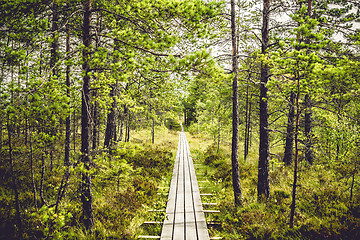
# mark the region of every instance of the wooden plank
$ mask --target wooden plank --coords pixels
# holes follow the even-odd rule
[[[220,210],[203,210],[204,213],[220,213]]]
[[[183,159],[184,155],[182,150],[183,144],[183,139],[181,139],[180,151],[179,156],[180,154],[179,161],[179,166],[178,177],[176,202],[174,227],[173,238],[173,240],[176,235],[176,239],[185,239],[185,201],[184,194],[185,196],[184,189],[184,163]]]
[[[187,151],[188,150],[184,147],[183,151],[184,153],[185,178],[185,208],[186,232],[186,239],[197,239],[197,229],[195,216],[194,209],[193,197],[192,192],[193,194],[192,183],[190,173],[189,159]],[[186,144],[186,140],[184,136],[183,138],[184,140],[184,144]]]
[[[138,238],[145,239],[160,239],[160,236],[151,236],[143,235],[139,235]]]
[[[207,240],[209,239],[209,235],[206,222],[205,217],[202,206],[201,200],[200,193],[195,172],[195,169],[191,158],[190,157],[190,152],[188,143],[186,140],[186,146],[189,159],[189,167],[190,173],[193,192],[193,196],[195,215],[196,222],[197,228],[197,235],[198,239],[203,240]]]
[[[163,227],[161,235],[161,239],[166,240],[210,240],[209,235],[202,206],[200,194],[194,167],[185,133],[181,132],[179,135],[179,140],[178,149],[174,166],[172,179],[171,181],[166,212],[166,218],[163,224]]]
[[[173,231],[175,207],[177,184],[178,179],[177,178],[178,174],[179,162],[180,161],[179,156],[179,151],[177,151],[173,171],[172,179],[170,184],[170,188],[168,196],[168,200],[166,210],[166,214],[162,229],[161,238],[161,239],[166,240],[171,240],[173,236]],[[178,150],[180,147],[180,137],[179,135],[179,139]]]

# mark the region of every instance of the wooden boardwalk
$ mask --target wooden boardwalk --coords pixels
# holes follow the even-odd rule
[[[164,222],[160,239],[165,240],[208,240],[210,239],[202,206],[200,194],[193,163],[190,153],[189,146],[183,128],[179,138],[178,148],[173,171],[173,174],[170,186],[168,201],[166,211],[166,218]]]

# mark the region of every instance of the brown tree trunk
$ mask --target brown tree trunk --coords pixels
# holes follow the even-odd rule
[[[311,106],[311,102],[310,95],[306,93],[305,98],[305,147],[305,159],[308,163],[312,164],[313,162],[312,140],[311,132],[312,126],[312,121],[311,117],[312,113]],[[308,7],[307,12],[309,17],[311,18],[312,14],[312,0],[308,0],[307,5]],[[310,43],[310,40],[307,40],[308,43]]]
[[[116,110],[117,106],[116,99],[116,85],[112,85],[111,88],[110,95],[110,99],[111,97],[113,101],[111,105],[110,111],[107,117],[107,122],[105,134],[104,146],[107,148],[108,148],[112,146],[115,139],[116,125]]]
[[[232,50],[232,70],[234,74],[233,85],[233,94],[232,98],[233,102],[232,128],[232,151],[231,155],[232,169],[232,177],[233,189],[234,193],[235,205],[237,206],[241,205],[242,201],[242,194],[239,173],[238,148],[238,128],[239,124],[238,107],[238,60],[237,51],[236,28],[236,19],[235,4],[235,0],[231,0],[231,28]]]
[[[311,106],[310,95],[306,93],[305,98],[305,143],[305,159],[308,163],[312,164],[313,162],[312,140],[311,132],[312,126],[312,117],[311,119],[312,113]]]
[[[34,173],[33,152],[32,135],[32,130],[30,125],[29,130],[29,135],[30,153],[30,171],[32,183],[33,194],[33,198],[35,209],[37,209],[37,194],[35,180]]]
[[[17,174],[15,173],[14,166],[13,158],[12,143],[12,136],[13,128],[11,123],[10,122],[10,117],[8,114],[7,128],[8,134],[8,138],[9,154],[10,168],[12,179],[12,187],[14,192],[15,198],[15,203],[16,217],[15,217],[17,225],[19,237],[19,239],[22,239],[22,233],[23,233],[21,217],[20,210],[20,203],[18,190],[17,179]]]
[[[83,76],[82,96],[81,119],[81,162],[84,164],[86,171],[82,173],[82,180],[80,186],[80,192],[83,210],[83,218],[84,224],[87,229],[92,229],[94,225],[93,208],[92,204],[93,202],[92,198],[91,185],[91,174],[87,171],[91,169],[90,155],[90,130],[91,126],[90,117],[90,78],[89,74],[90,70],[90,57],[91,53],[90,49],[91,43],[90,24],[91,20],[91,0],[85,0],[83,3],[84,12],[83,23],[83,42],[84,46],[83,53],[83,70],[84,78]]]
[[[287,126],[287,130],[284,155],[283,161],[286,165],[290,165],[292,162],[293,156],[293,152],[294,132],[294,119],[295,115],[294,106],[296,95],[292,90],[290,94],[289,105],[289,109]]]
[[[45,205],[48,206],[48,204],[45,199],[44,195],[44,191],[43,186],[44,186],[45,170],[45,156],[43,156],[48,154],[48,153],[46,150],[45,153],[42,153],[41,160],[41,172],[40,185],[39,196],[40,194],[41,205]]]
[[[93,95],[95,100],[94,101],[93,109],[92,113],[93,115],[93,123],[92,140],[92,149],[96,150],[98,146],[98,141],[99,133],[98,129],[99,123],[99,118],[98,101],[97,102],[98,95],[98,91],[96,90],[94,90]]]
[[[153,116],[152,119],[152,144],[156,143],[155,142],[155,116]]]
[[[65,147],[65,151],[64,166],[68,166],[70,162],[70,151],[71,145],[70,147],[71,141],[71,114],[69,114],[66,119]],[[69,63],[66,67],[66,77],[67,95],[68,99],[69,98],[68,107],[70,110],[71,106],[71,94],[70,89],[71,85],[70,78],[70,67]],[[66,49],[67,57],[69,57],[70,51],[70,30],[68,26],[67,26],[66,30],[67,34],[66,39]]]
[[[64,164],[66,168],[65,172],[62,179],[59,190],[58,189],[58,194],[55,206],[55,213],[59,212],[58,211],[58,208],[62,198],[65,195],[66,189],[70,175],[70,160],[71,138],[71,114],[69,114],[66,119],[66,123],[65,144],[65,153]],[[68,106],[70,110],[71,107],[71,94],[70,89],[71,85],[70,78],[70,65],[66,65],[66,80],[67,92],[67,96],[69,99]],[[70,30],[68,26],[66,28],[67,37],[66,35],[66,49],[67,57],[69,57],[70,51]]]
[[[267,92],[268,90],[267,86],[266,86],[269,79],[269,67],[266,63],[262,62],[261,65],[261,75],[260,98],[260,113],[259,111],[260,119],[260,136],[259,153],[258,176],[258,183],[257,187],[258,195],[258,200],[260,201],[268,199],[270,195],[269,176],[269,123],[268,96]],[[262,38],[262,54],[267,54],[267,50],[269,45],[269,26],[270,4],[270,0],[263,0],[263,15]]]
[[[58,7],[56,3],[53,3],[52,8],[52,21],[51,19],[52,25],[52,30],[51,28],[52,34],[52,38],[50,54],[50,67],[52,71],[53,75],[53,76],[57,76],[58,74],[57,68],[55,67],[59,57],[58,50],[59,46],[58,35],[58,24]]]
[[[249,99],[249,82],[247,83],[246,98],[246,104],[245,108],[246,112],[245,121],[245,128],[244,147],[244,160],[245,162],[249,151],[249,145],[250,139],[249,141],[250,135],[250,130],[251,112],[251,99]],[[249,73],[249,77],[248,80],[250,80],[251,76]]]
[[[297,76],[297,86],[296,107],[296,116],[295,137],[295,149],[294,170],[293,186],[292,191],[292,200],[290,216],[290,223],[289,221],[290,228],[294,228],[294,220],[296,205],[296,192],[297,188],[298,172],[298,141],[299,127],[300,111],[299,107],[300,107],[299,101],[300,91],[300,76]]]
[[[131,111],[127,110],[127,113],[126,118],[127,116],[126,125],[126,131],[125,138],[125,142],[129,142],[130,140],[130,125],[131,117],[130,112]]]

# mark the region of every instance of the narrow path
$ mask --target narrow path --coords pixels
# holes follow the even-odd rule
[[[185,133],[182,126],[182,130],[179,137],[178,149],[175,161],[166,211],[166,218],[163,224],[161,236],[161,240],[210,240],[203,209],[202,206],[200,194],[194,167]]]

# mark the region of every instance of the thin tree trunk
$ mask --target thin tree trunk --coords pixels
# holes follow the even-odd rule
[[[244,146],[244,160],[245,162],[248,154],[248,133],[249,123],[248,119],[249,111],[249,85],[247,84],[246,92],[246,96],[245,115],[245,129]]]
[[[115,139],[114,136],[115,136],[116,126],[116,109],[117,105],[116,100],[116,96],[115,92],[116,90],[116,86],[112,84],[110,94],[110,99],[111,97],[113,101],[111,105],[110,111],[107,117],[106,133],[105,136],[104,145],[107,149],[108,148],[112,146]]]
[[[66,119],[65,148],[64,166],[68,166],[70,162],[71,134],[71,114],[69,114]],[[70,76],[70,67],[69,63],[66,67],[66,77],[67,95],[68,99],[69,98],[68,107],[70,110],[71,106],[71,94],[70,89],[71,85]],[[70,30],[68,26],[66,28],[67,37],[66,35],[66,49],[67,57],[69,57],[70,51]]]
[[[290,228],[294,228],[294,220],[296,205],[296,197],[298,170],[298,143],[299,125],[300,111],[299,106],[300,106],[299,102],[300,90],[300,76],[298,76],[297,85],[296,107],[296,117],[295,136],[295,150],[294,169],[294,176],[293,183],[292,196],[292,200],[290,216]]]
[[[118,141],[122,141],[123,137],[124,127],[124,120],[125,122],[124,112],[121,117],[121,118],[119,117],[120,122],[119,127],[119,136]]]
[[[294,119],[295,115],[294,106],[296,95],[292,90],[290,94],[290,95],[288,119],[287,126],[287,130],[284,155],[283,161],[286,165],[290,165],[292,162],[293,156],[293,152],[294,132]]]
[[[44,154],[46,153],[42,153],[41,160],[41,174],[40,185],[40,189],[39,193],[41,201],[41,205],[45,205],[48,206],[48,205],[44,197],[44,192],[43,187],[44,183],[45,171],[45,159]],[[47,156],[47,151],[46,154]]]
[[[3,143],[3,124],[1,118],[0,120],[0,149],[2,149]]]
[[[82,180],[80,186],[80,191],[81,199],[83,210],[83,218],[84,224],[87,229],[92,229],[94,225],[93,206],[92,194],[91,189],[91,174],[87,171],[91,169],[90,155],[90,130],[91,126],[90,117],[90,78],[89,74],[90,70],[90,57],[91,53],[90,49],[91,43],[90,24],[91,20],[91,0],[85,0],[83,3],[84,12],[83,23],[83,42],[84,46],[83,53],[83,66],[82,66],[84,75],[83,79],[82,94],[81,121],[81,162],[84,164],[86,171],[82,173]]]
[[[152,119],[152,144],[156,143],[155,142],[155,116],[153,116]]]
[[[51,19],[52,25],[52,37],[50,57],[50,67],[53,73],[53,76],[57,76],[58,74],[57,68],[55,66],[58,60],[58,50],[59,46],[57,33],[58,27],[58,7],[56,3],[53,3],[52,8],[52,21]]]
[[[19,235],[19,238],[22,239],[22,233],[23,233],[21,217],[20,212],[20,203],[18,190],[17,179],[17,174],[15,173],[14,166],[13,158],[12,143],[12,134],[13,130],[10,121],[10,117],[8,114],[7,128],[8,134],[8,138],[9,154],[10,168],[12,179],[12,187],[14,192],[15,198],[15,199],[16,221]]]
[[[260,113],[259,111],[260,119],[260,136],[259,153],[258,176],[258,183],[257,187],[258,195],[258,200],[260,201],[268,199],[270,195],[269,174],[269,153],[270,155],[269,146],[269,121],[268,98],[268,93],[267,83],[269,79],[269,67],[266,63],[262,62],[261,65],[261,75],[260,98]],[[262,54],[267,54],[267,50],[269,45],[269,30],[270,0],[263,0],[263,15],[262,38]]]
[[[76,109],[74,109],[73,114],[73,150],[75,154],[76,152],[76,131],[77,133],[76,129],[77,131],[76,124]]]
[[[57,213],[59,205],[63,196],[65,195],[67,185],[70,174],[70,160],[71,138],[71,114],[68,115],[66,119],[66,126],[65,147],[65,151],[64,164],[66,167],[65,173],[64,173],[58,193],[57,200],[55,206],[55,213]],[[66,67],[66,77],[67,95],[69,99],[68,106],[70,110],[71,107],[71,94],[70,89],[71,85],[70,78],[70,67],[68,64]],[[66,50],[67,56],[70,52],[70,30],[68,26],[66,28],[67,37],[66,35]]]
[[[241,205],[242,201],[242,194],[240,180],[239,172],[238,149],[238,128],[239,124],[238,107],[238,61],[237,52],[236,29],[236,19],[235,4],[235,0],[231,0],[231,27],[232,49],[232,70],[234,74],[233,85],[233,104],[232,127],[232,151],[231,155],[232,167],[232,179],[234,195],[235,205],[237,206]]]
[[[251,121],[252,105],[251,101],[250,100],[249,107],[248,122],[247,136],[247,140],[246,144],[247,148],[247,153],[248,153],[251,146],[251,128],[252,130]]]
[[[305,159],[308,163],[312,164],[313,162],[312,140],[311,132],[312,126],[312,118],[311,120],[312,113],[311,106],[310,95],[306,93],[305,98],[305,142]]]
[[[125,142],[129,142],[130,140],[130,119],[131,121],[130,111],[127,111],[127,115],[126,128]]]
[[[93,113],[93,124],[92,145],[92,149],[96,150],[98,146],[98,138],[99,133],[98,129],[99,123],[99,118],[98,101],[97,102],[98,95],[98,91],[96,90],[93,92],[95,101],[94,100]]]
[[[33,194],[33,198],[35,209],[37,209],[37,195],[35,179],[34,174],[33,151],[32,134],[31,126],[30,125],[29,131],[29,135],[30,153],[30,169],[32,184]]]
[[[217,146],[217,153],[219,153],[220,142],[221,138],[221,120],[219,117],[218,122],[218,131]]]
[[[352,176],[352,181],[350,191],[350,204],[352,201],[353,196],[353,192],[355,181],[355,175],[357,171],[357,159],[355,159],[354,168],[354,170]]]
[[[312,140],[311,132],[312,126],[312,122],[311,115],[312,117],[311,102],[310,95],[306,93],[305,98],[305,147],[305,159],[308,163],[312,164],[313,162]],[[307,12],[309,17],[311,18],[312,14],[312,0],[308,0],[307,5],[308,7]],[[307,43],[309,44],[311,39],[307,39]]]

